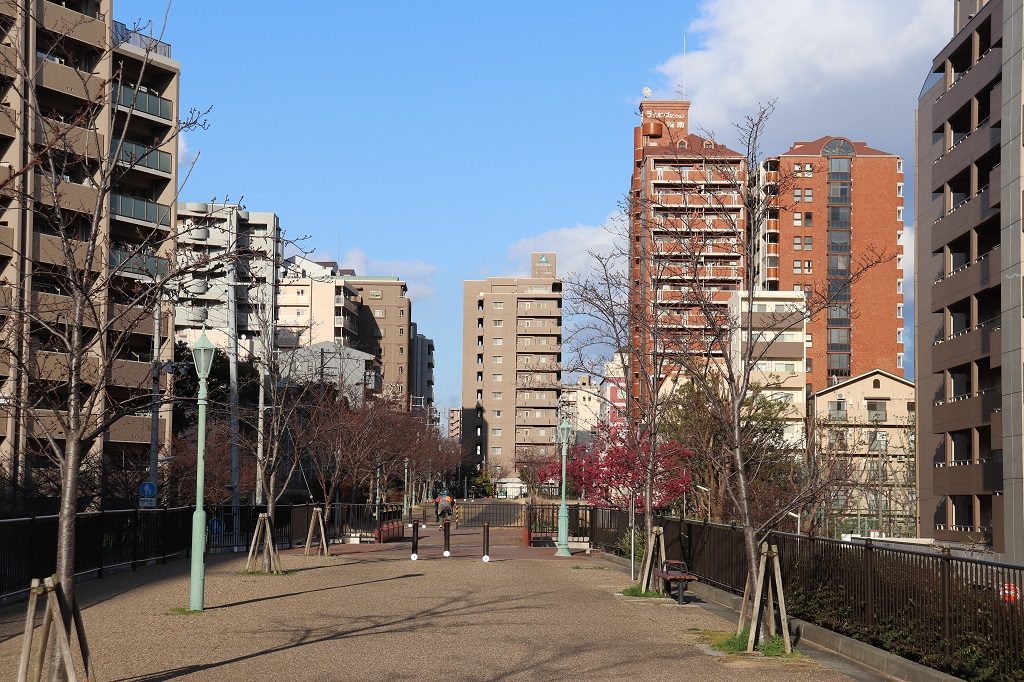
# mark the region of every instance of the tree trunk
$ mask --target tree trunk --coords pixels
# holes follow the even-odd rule
[[[81,455],[81,443],[79,439],[72,437],[66,441],[62,477],[62,487],[58,519],[58,527],[56,555],[56,573],[68,604],[73,607],[75,602],[74,571],[77,511],[77,494]],[[52,682],[60,682],[66,678],[59,646],[53,646],[50,660]],[[70,610],[63,622],[65,631],[71,632],[72,625]],[[60,636],[53,633],[53,637]]]

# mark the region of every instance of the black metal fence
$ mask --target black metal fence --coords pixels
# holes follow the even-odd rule
[[[901,656],[967,679],[997,679],[1024,680],[1024,573],[1024,567],[913,549],[900,549],[870,541],[850,542],[775,532],[767,539],[779,548],[788,613],[793,616],[871,644]],[[669,558],[686,560],[690,569],[709,584],[741,595],[747,569],[742,531],[735,527],[662,517]],[[628,532],[628,514],[614,510],[593,510],[592,546],[615,548]]]
[[[531,505],[528,509],[528,520],[530,543],[541,542],[557,540],[558,515],[559,505],[551,504],[549,505]],[[573,542],[586,542],[590,540],[591,534],[590,516],[593,508],[587,505],[567,505],[568,515],[568,541]]]
[[[489,526],[493,528],[504,527],[523,527],[526,511],[526,506],[518,503],[476,503],[468,502],[457,504],[458,522],[461,527],[482,527],[484,522],[488,522]]]
[[[107,571],[126,568],[134,569],[140,564],[189,554],[191,547],[192,507],[144,509],[80,513],[76,525],[75,560],[76,574],[101,576]],[[57,516],[0,520],[0,598],[26,592],[31,579],[53,574],[56,562]],[[352,538],[386,541],[402,537],[401,504],[361,505],[330,505],[326,511],[327,533],[330,541]],[[229,505],[207,507],[207,550],[226,551],[248,548],[259,514],[266,511],[265,507],[239,507],[236,515]],[[273,523],[274,540],[277,547],[288,548],[304,544],[314,507],[323,505],[277,505]]]

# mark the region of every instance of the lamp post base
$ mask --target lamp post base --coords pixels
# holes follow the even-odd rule
[[[555,557],[572,557],[568,547],[568,513],[567,506],[563,499],[559,509],[558,518],[558,535],[556,545],[557,549]]]
[[[206,540],[206,514],[204,509],[197,509],[193,515],[191,568],[190,573],[190,611],[202,611],[204,607],[204,591],[205,575],[204,556]]]

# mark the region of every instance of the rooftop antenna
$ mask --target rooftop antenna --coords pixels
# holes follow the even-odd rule
[[[686,35],[684,32],[683,41],[683,49],[682,72],[682,99],[685,100],[686,98],[686,58],[687,54],[686,41]]]
[[[642,89],[642,93],[645,99],[650,99],[653,93],[650,87],[645,87]]]

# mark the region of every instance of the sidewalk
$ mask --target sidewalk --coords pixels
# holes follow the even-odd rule
[[[579,679],[716,680],[844,680],[848,678],[815,662],[710,656],[699,643],[700,630],[730,630],[730,622],[698,606],[679,606],[668,600],[631,600],[614,594],[629,584],[628,577],[587,555],[555,560],[552,549],[513,546],[510,528],[492,534],[492,563],[480,561],[480,529],[460,529],[452,535],[453,558],[440,558],[441,534],[436,525],[424,531],[419,561],[409,561],[409,543],[381,545],[332,545],[333,557],[303,557],[300,551],[284,552],[282,560],[287,576],[243,575],[244,556],[213,557],[207,570],[207,610],[200,614],[173,615],[172,610],[188,603],[188,563],[177,562],[78,586],[98,673],[103,680],[245,680],[266,677],[291,680]],[[8,680],[17,667],[23,606],[0,611],[0,676]]]

